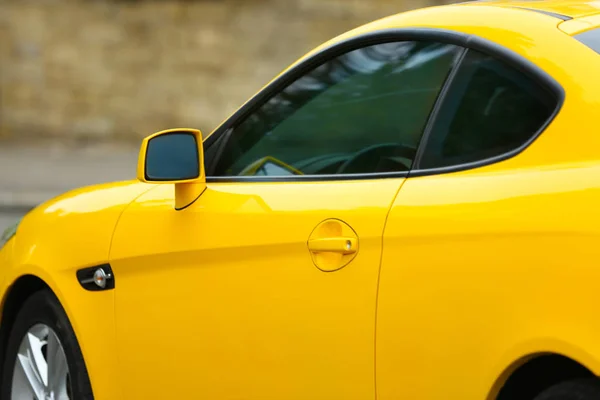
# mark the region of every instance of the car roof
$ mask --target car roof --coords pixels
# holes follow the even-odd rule
[[[539,49],[546,56],[553,56],[548,50],[558,46],[564,48],[573,47],[568,33],[560,29],[561,24],[576,22],[580,18],[595,14],[600,15],[600,1],[576,0],[515,1],[499,0],[476,0],[451,4],[421,8],[395,14],[366,24],[344,33],[320,45],[307,54],[303,59],[337,43],[363,35],[385,30],[423,28],[441,31],[456,32],[481,37],[513,50],[529,58],[539,58],[537,46],[544,42],[551,45],[548,49]],[[528,45],[536,42],[536,47]],[[554,57],[560,57],[559,51]]]
[[[547,15],[552,16],[565,20],[579,18],[600,13],[600,1],[593,0],[547,0],[541,1],[537,0],[521,1],[499,0],[482,0],[473,2],[482,5],[490,6],[518,8],[543,13]]]
[[[600,0],[545,0],[539,1],[475,0],[451,4],[421,8],[395,14],[366,24],[344,33],[322,44],[311,51],[299,61],[337,43],[363,35],[385,30],[423,28],[441,31],[458,32],[483,38],[519,53],[528,59],[551,58],[558,60],[563,59],[566,53],[587,51],[581,46],[577,46],[576,41],[569,37],[584,30],[600,26]]]

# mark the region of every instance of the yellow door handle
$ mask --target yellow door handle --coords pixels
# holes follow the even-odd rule
[[[313,239],[309,240],[308,245],[309,250],[313,252],[332,252],[346,254],[351,254],[355,253],[358,249],[357,243],[357,239],[352,237],[335,237],[333,238],[325,238]]]

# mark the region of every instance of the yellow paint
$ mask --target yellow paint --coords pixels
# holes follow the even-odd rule
[[[516,159],[503,165],[454,174],[408,179],[390,212],[384,237],[384,252],[379,298],[377,334],[377,369],[379,396],[381,400],[402,398],[439,399],[443,392],[447,398],[486,399],[505,369],[522,357],[549,352],[567,355],[600,373],[600,346],[595,338],[600,332],[600,323],[589,316],[600,289],[600,271],[596,266],[600,255],[596,243],[600,238],[600,214],[592,212],[600,196],[600,168],[592,163],[520,168]],[[398,365],[410,365],[404,368],[398,374]],[[443,384],[434,386],[432,380]]]
[[[562,15],[575,19],[595,14],[600,13],[600,2],[596,0],[555,0],[533,1],[521,1],[499,0],[492,0],[490,1],[484,1],[486,5],[521,8],[546,12]]]
[[[44,280],[60,299],[78,336],[97,399],[268,399],[491,400],[512,369],[538,353],[553,352],[571,357],[600,375],[600,322],[593,317],[600,288],[600,213],[599,125],[600,56],[559,29],[556,18],[512,7],[521,3],[480,3],[428,8],[385,18],[334,39],[327,44],[362,33],[397,27],[441,28],[477,35],[502,45],[534,62],[564,86],[566,97],[560,113],[546,131],[524,152],[511,159],[481,168],[438,176],[386,179],[274,183],[208,183],[202,196],[183,212],[174,210],[174,186],[127,182],[80,189],[45,203],[25,217],[16,236],[0,252],[0,291],[3,299],[16,278],[30,273]],[[76,269],[111,262],[116,278],[115,291],[85,292],[74,278]],[[552,11],[585,15],[595,12],[595,2],[555,2]],[[317,227],[334,219],[340,224]]]
[[[335,219],[329,219],[319,224],[311,234],[308,240],[308,247],[314,264],[320,269],[324,271],[336,271],[346,266],[355,258],[358,253],[358,237],[355,231],[348,225],[342,221]]]
[[[110,350],[115,348],[114,291],[90,292],[83,290],[76,279],[76,271],[80,268],[105,263],[109,257],[112,235],[120,215],[128,204],[139,195],[151,189],[151,185],[134,182],[114,183],[79,189],[47,202],[25,216],[19,227],[17,234],[0,252],[1,269],[0,290],[3,301],[11,285],[21,276],[34,275],[45,281],[59,299],[69,318],[77,337],[85,359],[96,399],[121,399],[120,378],[117,372],[116,353]]]
[[[306,399],[309,393],[313,399],[341,398],[362,400],[374,398],[374,334],[376,293],[381,253],[381,236],[387,211],[404,179],[278,184],[268,183],[209,184],[205,193],[191,206],[181,213],[172,208],[172,192],[166,187],[154,190],[139,198],[123,215],[114,237],[111,262],[117,278],[116,311],[120,374],[128,379],[124,397],[146,399],[184,398],[191,393],[199,398],[224,399]],[[360,240],[360,250],[351,264],[336,272],[323,272],[314,265],[307,243],[313,229],[328,217],[343,220],[355,230]],[[339,232],[332,231],[330,237],[337,237]]]
[[[558,28],[567,34],[571,35],[575,35],[591,29],[596,28],[600,26],[600,14],[588,16],[583,17],[562,22]]]

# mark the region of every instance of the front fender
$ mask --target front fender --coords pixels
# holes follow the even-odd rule
[[[114,307],[114,290],[100,291],[88,291],[82,288],[76,277],[76,271],[81,268],[107,263],[114,229],[122,213],[129,204],[153,186],[134,182],[123,182],[95,186],[72,191],[39,206],[23,218],[15,236],[1,253],[3,261],[0,279],[3,304],[12,286],[21,276],[33,275],[43,280],[59,299],[68,316],[78,340],[87,366],[96,399],[113,399],[121,397],[116,374],[116,365]]]

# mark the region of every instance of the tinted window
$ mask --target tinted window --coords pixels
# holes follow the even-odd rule
[[[598,53],[600,53],[600,29],[594,29],[575,35],[574,38],[576,39]]]
[[[521,147],[534,137],[552,115],[557,104],[554,96],[523,73],[489,56],[470,50],[459,70],[430,135],[423,158],[418,168],[428,168],[443,167],[477,161],[504,154]]]
[[[311,175],[388,172],[409,170],[429,114],[459,51],[456,46],[421,42],[398,42],[374,45],[350,52],[329,61],[313,70],[278,93],[234,129],[217,163],[214,176],[246,175],[281,176],[298,174]]]

